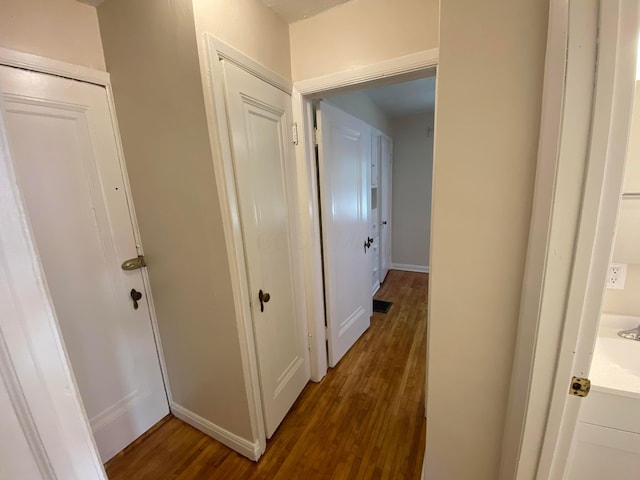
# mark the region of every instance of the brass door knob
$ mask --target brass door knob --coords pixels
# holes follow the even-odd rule
[[[139,307],[138,301],[142,299],[142,293],[135,290],[136,289],[131,289],[130,294],[130,296],[133,302],[133,305],[134,309],[138,309]]]
[[[261,313],[262,312],[264,312],[264,303],[265,303],[269,302],[270,298],[270,294],[268,293],[263,292],[263,290],[259,290],[259,294],[258,295],[260,302]]]

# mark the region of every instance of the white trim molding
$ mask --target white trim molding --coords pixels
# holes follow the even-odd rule
[[[5,48],[0,47],[0,65],[4,65],[58,76],[103,86],[110,85],[110,76],[107,72],[65,62]]]
[[[422,273],[429,273],[429,266],[416,265],[406,264],[402,264],[392,263],[390,269],[395,270]]]
[[[567,62],[569,11],[568,2],[551,0],[550,6],[542,100],[541,121],[532,214],[522,291],[516,347],[503,439],[500,474],[500,480],[510,480],[518,478],[533,478],[540,453],[545,419],[544,405],[551,381],[549,379],[545,394],[539,399],[529,391],[534,385],[534,374],[532,362],[543,306],[542,294],[547,274],[545,265],[548,259],[554,196],[560,151],[560,137],[563,118]],[[541,411],[536,434],[529,434],[528,440],[524,438],[525,429],[532,429],[527,410],[538,404]],[[531,454],[521,451],[527,441]],[[553,373],[547,370],[541,373],[543,378]]]
[[[255,60],[251,58],[210,34],[204,33],[209,53],[216,53],[219,59],[226,60],[232,63],[260,79],[290,95],[292,92],[292,82],[276,73]]]
[[[171,402],[171,410],[174,416],[213,438],[249,459],[253,461],[258,461],[263,452],[259,441],[252,442],[236,435],[221,427],[203,418],[175,402]]]
[[[418,52],[341,72],[334,73],[295,82],[294,87],[301,95],[316,96],[320,93],[324,95],[339,90],[352,89],[361,89],[371,82],[379,82],[383,79],[393,79],[392,83],[428,76],[429,70],[437,67],[439,55],[439,49],[435,48]],[[400,78],[405,76],[410,78]]]

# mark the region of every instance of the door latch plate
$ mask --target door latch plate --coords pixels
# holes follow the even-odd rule
[[[138,256],[127,260],[122,263],[121,268],[127,271],[139,269],[146,266],[145,257],[139,254]]]
[[[573,376],[571,382],[569,392],[569,394],[576,396],[582,397],[586,397],[589,392],[591,387],[591,383],[589,379],[580,377]]]

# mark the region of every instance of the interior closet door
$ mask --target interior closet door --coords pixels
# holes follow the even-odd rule
[[[106,461],[147,430],[169,412],[141,270],[124,271],[120,268],[122,261],[138,256],[127,196],[105,89],[95,85],[0,65],[0,91],[10,147],[20,187],[70,362],[102,460]],[[142,294],[135,309],[130,295],[133,288]]]
[[[296,256],[298,242],[296,237],[294,154],[289,135],[292,123],[291,97],[231,63],[222,60],[224,74],[235,177],[246,261],[264,416],[267,437],[271,437],[311,377],[306,337],[307,327],[304,315],[301,263]]]
[[[381,138],[381,178],[379,179],[380,205],[381,212],[380,215],[381,220],[379,234],[381,239],[380,244],[381,270],[380,281],[383,282],[391,267],[392,261],[391,254],[392,228],[392,166],[393,144],[391,139],[383,135]]]
[[[319,138],[318,152],[322,223],[323,253],[329,358],[329,366],[335,366],[348,350],[369,327],[372,313],[370,241],[368,198],[371,166],[371,138],[370,127],[360,120],[324,102],[320,102],[317,114]]]

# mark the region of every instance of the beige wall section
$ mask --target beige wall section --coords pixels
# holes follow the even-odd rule
[[[392,219],[392,263],[425,267],[429,265],[431,207],[433,153],[433,136],[434,114],[431,112],[394,119],[393,128]]]
[[[297,81],[323,75],[339,72],[409,54],[438,47],[438,34],[439,4],[438,0],[353,0],[314,16],[290,25],[292,70],[293,80]]]
[[[7,48],[105,71],[105,64],[97,16],[95,8],[72,0],[0,0],[0,47]]]
[[[193,0],[196,30],[198,37],[198,42],[202,42],[202,32],[208,32],[286,79],[291,79],[291,64],[288,25],[282,20],[269,8],[259,0]]]
[[[111,75],[124,150],[149,271],[162,342],[174,401],[219,426],[245,439],[253,441],[242,367],[230,276],[206,119],[191,0],[109,0],[98,8],[107,64]]]
[[[634,103],[632,111],[632,118],[625,170],[624,182],[623,187],[623,192],[628,193],[640,193],[640,81],[636,81]]]
[[[427,409],[426,478],[492,480],[498,478],[502,438],[515,343],[531,209],[537,151],[548,12],[548,1],[524,0],[519,2],[459,0],[454,2],[442,2],[440,30],[440,62],[438,67],[432,230],[432,249]]]
[[[640,264],[628,264],[625,286],[624,290],[616,290],[610,289],[606,290],[603,312],[640,316]],[[640,82],[636,81],[636,85],[627,155],[623,191],[625,193],[640,193]],[[640,199],[629,198],[622,201],[621,209],[625,207],[625,202],[629,203],[634,202],[631,206],[635,206],[635,202],[640,202]],[[638,230],[630,229],[628,242],[634,242],[633,238],[638,236],[631,233]],[[615,258],[615,249],[613,262],[624,262],[625,258]],[[629,211],[638,211],[635,207]],[[618,238],[616,244],[620,243]]]
[[[618,314],[631,315],[640,317],[640,265],[632,264],[627,266],[627,275],[624,290],[619,290],[607,289],[605,296],[605,302],[603,311],[607,313],[613,313]]]
[[[390,119],[386,115],[367,95],[362,92],[354,92],[345,94],[327,97],[326,101],[346,112],[358,118],[389,136],[392,134],[392,127]]]

